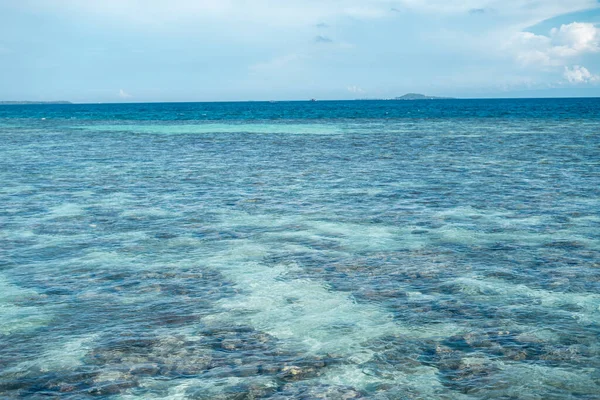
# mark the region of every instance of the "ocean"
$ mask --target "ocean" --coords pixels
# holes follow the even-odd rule
[[[129,104],[0,105],[0,398],[146,399],[600,399],[600,99],[507,99],[499,100],[352,101]]]

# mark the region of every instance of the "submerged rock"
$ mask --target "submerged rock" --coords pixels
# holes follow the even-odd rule
[[[362,393],[351,387],[347,386],[319,385],[311,385],[311,386],[300,384],[287,384],[282,387],[279,392],[268,398],[271,400],[298,399],[299,400],[324,399],[329,400],[347,400],[364,398],[363,397]]]
[[[87,394],[88,393],[95,396],[102,396],[113,395],[121,393],[127,390],[138,386],[138,383],[134,381],[113,381],[111,382],[103,382],[87,390]]]

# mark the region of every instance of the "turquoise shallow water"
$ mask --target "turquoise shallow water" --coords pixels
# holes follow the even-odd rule
[[[213,103],[114,105],[0,106],[0,398],[218,399],[353,398],[389,399],[599,399],[600,388],[600,99],[381,102]]]

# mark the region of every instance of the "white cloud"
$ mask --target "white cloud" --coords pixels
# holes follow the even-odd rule
[[[582,66],[576,65],[571,68],[565,66],[564,72],[564,76],[568,82],[577,84],[582,83],[591,83],[600,82],[600,76],[592,74],[588,69]]]
[[[513,36],[506,46],[508,50],[515,53],[516,60],[522,65],[549,65],[553,63],[549,54],[549,50],[551,47],[551,41],[549,37],[541,35],[536,35],[530,32],[519,32]]]
[[[128,99],[133,97],[133,96],[122,89],[120,89],[118,95],[121,99]]]
[[[347,87],[347,89],[350,93],[358,94],[365,93],[365,90],[357,86],[351,86]]]
[[[590,23],[579,23],[575,22],[567,25],[563,25],[559,28],[552,29],[551,33],[551,37],[555,52],[562,55],[568,56],[575,55],[586,52],[595,52],[599,50],[600,30]]]
[[[589,53],[600,52],[600,30],[590,23],[583,23],[575,22],[551,30],[548,36],[542,35],[538,35],[528,32],[520,32],[513,36],[508,45],[515,53],[517,60],[523,65],[560,66],[564,66],[571,59]]]

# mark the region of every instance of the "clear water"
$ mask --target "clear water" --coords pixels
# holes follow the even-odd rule
[[[221,399],[493,399],[599,399],[600,391],[600,99],[378,102],[217,103],[104,105],[0,106],[0,398]]]

